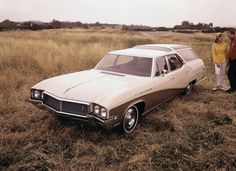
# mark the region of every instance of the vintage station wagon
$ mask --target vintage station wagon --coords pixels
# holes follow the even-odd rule
[[[40,107],[44,107],[60,115],[66,116],[89,122],[94,122],[108,129],[112,128],[119,125],[125,133],[130,133],[136,128],[139,117],[147,113],[162,103],[167,101],[172,98],[181,93],[190,94],[193,88],[193,85],[204,77],[204,63],[194,51],[191,47],[183,45],[167,44],[149,44],[147,45],[140,45],[127,49],[109,52],[93,69],[62,75],[44,80],[35,85],[31,88],[30,101]]]

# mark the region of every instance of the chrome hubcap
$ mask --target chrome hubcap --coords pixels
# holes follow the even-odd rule
[[[125,116],[125,123],[124,121],[125,125],[123,125],[127,128],[125,129],[132,129],[132,128],[135,124],[136,118],[136,114],[135,110],[131,108],[131,109],[128,110]]]
[[[190,83],[186,88],[186,93],[189,94],[191,92],[192,86]]]

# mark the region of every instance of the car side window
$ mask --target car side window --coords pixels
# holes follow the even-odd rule
[[[161,74],[160,70],[159,69],[157,61],[156,62],[156,70],[155,77],[158,76],[162,75]]]
[[[171,54],[173,55],[168,55],[167,57],[169,64],[171,72],[172,71],[173,71],[182,67],[183,63],[180,59],[177,54]]]
[[[162,74],[166,73],[168,70],[168,65],[166,61],[165,57],[158,57],[156,60],[157,67],[157,71],[155,76],[160,76]]]
[[[191,49],[186,49],[182,50],[179,50],[178,52],[181,57],[186,61],[191,61],[192,60],[199,59],[199,56]]]

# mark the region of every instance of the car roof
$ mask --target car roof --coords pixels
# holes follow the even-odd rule
[[[130,48],[128,49],[119,50],[115,51],[109,52],[109,54],[119,55],[130,56],[142,57],[146,57],[153,58],[154,57],[166,55],[166,52],[162,51],[156,51],[144,49],[140,49]]]
[[[142,49],[157,50],[169,52],[168,51],[180,50],[181,49],[191,48],[191,47],[186,45],[172,44],[145,44],[143,45],[138,45],[133,47],[133,48]]]
[[[139,45],[135,46],[132,48],[125,49],[121,50],[113,51],[109,52],[109,54],[120,55],[132,56],[143,57],[147,57],[151,58],[161,56],[162,56],[177,52],[176,51],[176,50],[192,48],[190,46],[173,44],[147,44],[143,45]]]

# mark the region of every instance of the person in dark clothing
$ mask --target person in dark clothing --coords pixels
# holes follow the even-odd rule
[[[229,63],[229,67],[227,75],[230,83],[230,89],[226,91],[229,93],[236,92],[236,40],[235,31],[230,31],[228,35],[229,38],[231,42],[230,43],[229,51],[227,56],[228,58]]]
[[[170,57],[169,61],[170,67],[172,71],[176,69],[175,63],[176,59],[175,57]]]

